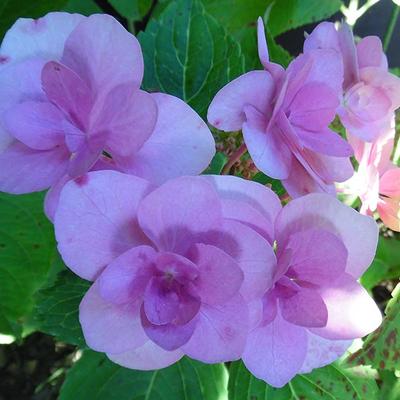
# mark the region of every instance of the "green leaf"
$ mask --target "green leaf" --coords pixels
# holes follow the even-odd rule
[[[235,33],[245,27],[255,26],[258,17],[263,16],[267,8],[268,2],[267,0],[252,0],[250,5],[248,0],[202,0],[202,1],[207,12],[215,18],[231,33]]]
[[[347,360],[348,365],[352,366],[357,365],[370,365],[377,369],[384,369],[393,371],[400,370],[400,343],[399,339],[400,331],[400,284],[398,284],[392,294],[393,298],[389,301],[385,311],[386,316],[383,321],[382,325],[374,332],[368,336],[363,345],[362,349],[349,356]]]
[[[116,11],[124,17],[130,20],[135,21],[141,20],[147,13],[150,9],[152,4],[152,0],[108,0],[110,4],[114,7]]]
[[[227,374],[224,364],[208,365],[186,358],[167,368],[155,371],[139,371],[127,369],[111,362],[102,354],[89,351],[85,351],[82,357],[72,368],[67,375],[66,380],[61,389],[60,400],[179,400],[226,400],[226,388]]]
[[[38,18],[51,11],[56,11],[62,9],[68,1],[66,0],[2,0],[0,4],[0,39],[3,37],[5,33],[18,18],[23,17]]]
[[[327,18],[339,11],[342,4],[340,0],[268,0],[265,6],[273,4],[268,19],[268,26],[272,34],[276,36],[287,31],[307,24],[316,22]]]
[[[239,46],[212,17],[206,14],[199,0],[179,0],[170,4],[160,16],[158,21],[152,20],[144,32],[139,35],[144,55],[145,65],[144,88],[149,91],[161,91],[179,97],[185,101],[204,117],[211,100],[217,91],[228,82],[244,72],[244,58],[241,54]]]
[[[400,275],[400,241],[394,238],[387,238],[380,236],[376,256],[373,262],[366,272],[363,275],[360,280],[362,284],[367,290],[371,290],[376,285],[385,280],[397,279]]]
[[[40,291],[37,295],[37,304],[34,317],[39,330],[52,335],[65,342],[78,345],[84,348],[85,344],[79,320],[79,305],[82,298],[90,286],[90,282],[84,280],[78,277],[68,270],[64,270],[58,274],[57,278],[53,285]]]
[[[3,322],[0,326],[5,327],[5,320],[11,324],[18,321],[22,323],[24,318],[31,312],[34,304],[33,295],[47,280],[47,274],[51,264],[55,246],[52,226],[43,213],[43,193],[37,193],[18,196],[0,193],[0,218],[1,222],[0,235],[0,312]]]
[[[379,400],[398,400],[400,392],[400,379],[392,372],[382,370],[384,371],[379,371],[379,377],[381,382],[380,389],[380,395]]]
[[[223,168],[227,162],[228,160],[227,156],[223,153],[219,152],[217,152],[213,158],[209,166],[204,172],[204,174],[208,174],[217,175],[221,174]]]
[[[268,385],[263,381],[258,379],[251,375],[242,362],[235,362],[230,365],[228,389],[229,395],[229,400],[337,400],[353,399],[356,400],[373,400],[377,399],[378,389],[374,379],[364,371],[353,369],[344,369],[334,364],[315,370],[311,373],[296,376],[295,378],[282,388],[274,388]]]
[[[269,186],[278,196],[283,196],[286,192],[286,191],[282,184],[280,180],[274,179],[269,177],[263,173],[262,172],[258,172],[253,178],[252,180],[261,184]]]
[[[63,9],[65,12],[76,13],[77,13],[88,16],[97,13],[102,13],[103,11],[95,2],[94,0],[69,0],[66,4]]]

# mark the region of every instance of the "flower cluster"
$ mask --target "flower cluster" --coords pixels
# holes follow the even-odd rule
[[[49,188],[44,207],[50,219],[54,217],[60,192],[67,181],[80,176],[91,170],[115,169],[137,175],[158,184],[176,176],[198,174],[208,165],[215,151],[213,138],[207,126],[195,112],[180,99],[166,94],[145,92],[140,89],[144,70],[142,53],[137,39],[129,33],[112,17],[105,15],[82,16],[77,14],[51,13],[37,20],[19,19],[6,35],[0,49],[0,115],[0,190],[20,194]],[[180,158],[175,156],[177,146],[182,150]]]
[[[400,105],[400,81],[388,72],[386,60],[377,38],[365,38],[355,46],[350,30],[344,24],[338,32],[332,24],[322,23],[306,39],[303,53],[292,61],[286,70],[270,61],[262,21],[258,23],[258,51],[263,70],[247,72],[218,91],[207,112],[210,125],[226,131],[242,130],[245,142],[256,167],[268,175],[281,180],[293,200],[284,207],[270,188],[235,176],[199,175],[208,165],[216,148],[210,131],[198,114],[181,100],[167,94],[145,92],[140,87],[143,74],[143,60],[139,42],[114,19],[105,15],[82,16],[54,12],[38,20],[19,19],[6,35],[0,50],[0,190],[17,194],[48,189],[44,209],[54,223],[58,249],[66,265],[80,277],[94,282],[80,304],[79,317],[87,345],[124,367],[145,370],[167,367],[185,355],[207,363],[226,362],[242,358],[250,372],[274,386],[281,387],[297,374],[331,363],[345,352],[353,340],[374,331],[382,321],[379,309],[357,280],[374,260],[379,228],[371,216],[360,213],[335,199],[335,182],[343,182],[344,191],[356,187],[364,203],[361,211],[371,214],[378,207],[382,219],[393,229],[399,229],[399,172],[389,161],[393,140],[390,131],[394,110]],[[348,142],[328,127],[337,114],[349,135]],[[349,158],[354,154],[360,165],[356,176]]]

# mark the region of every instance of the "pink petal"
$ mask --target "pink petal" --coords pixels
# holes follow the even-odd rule
[[[26,101],[13,106],[4,113],[4,123],[6,130],[19,140],[32,149],[37,150],[49,150],[64,143],[64,133],[62,127],[63,114],[54,105],[48,102]]]
[[[85,82],[81,78],[78,74],[66,66],[58,62],[50,61],[43,68],[41,78],[43,88],[49,100],[55,104],[68,115],[73,123],[84,129],[87,127],[88,119],[93,102],[93,97],[92,93]]]
[[[400,232],[400,199],[382,198],[379,202],[377,207],[379,215],[384,224],[391,229],[395,231]]]
[[[267,132],[267,122],[266,117],[255,108],[247,105],[245,109],[247,120],[243,125],[243,137],[252,159],[257,168],[266,174],[277,179],[284,179],[288,177],[290,171],[292,160],[292,156],[291,152],[276,130],[271,130]]]
[[[135,301],[143,296],[147,284],[151,278],[153,271],[152,262],[153,264],[156,254],[152,247],[148,246],[139,246],[131,249],[119,256],[109,264],[101,274],[97,280],[98,290],[102,298],[107,301],[117,305]]]
[[[152,324],[148,319],[143,307],[141,308],[141,319],[144,330],[149,338],[159,346],[168,351],[172,351],[181,347],[189,341],[197,327],[198,319],[197,317],[184,324],[178,324],[170,323],[159,325]]]
[[[350,346],[352,342],[351,340],[333,340],[325,339],[319,336],[315,335],[309,331],[307,331],[307,336],[308,340],[307,347],[307,354],[300,371],[302,374],[311,372],[315,368],[319,368],[332,363],[343,355]]]
[[[306,154],[307,160],[313,169],[317,170],[322,177],[329,182],[343,182],[349,179],[353,175],[354,171],[351,161],[348,157],[340,157],[330,156],[309,151],[306,149],[302,152]]]
[[[296,127],[295,129],[298,136],[303,145],[309,149],[318,153],[330,156],[343,157],[349,157],[353,154],[353,150],[346,140],[342,138],[339,134],[326,127],[317,132],[306,130]]]
[[[63,52],[65,41],[78,24],[86,18],[81,15],[62,12],[52,12],[43,17],[38,19],[24,18],[19,18],[9,30],[6,34],[3,40],[0,51],[0,57],[6,58],[7,62],[0,66],[0,70],[5,69],[9,64],[19,62],[29,58],[38,56],[46,60],[59,60]]]
[[[276,258],[271,246],[264,238],[255,231],[244,224],[231,220],[225,220],[217,229],[202,236],[200,241],[205,244],[209,244],[217,247],[232,257],[238,263],[244,274],[244,280],[241,287],[240,292],[247,302],[261,297],[272,285],[276,267]]]
[[[290,77],[287,99],[293,98],[299,89],[304,86],[311,83],[320,83],[328,86],[339,96],[342,90],[343,76],[343,66],[340,58],[335,50],[331,49],[314,49],[295,58],[288,66],[287,73]]]
[[[386,71],[388,67],[387,59],[383,51],[382,43],[378,36],[366,36],[359,41],[356,46],[358,62],[359,69],[366,67],[378,67]]]
[[[228,175],[223,176],[219,175],[206,175],[205,178],[209,180],[214,186],[222,200],[222,211],[225,218],[236,220],[242,222],[251,227],[264,236],[272,245],[274,241],[274,222],[278,213],[282,208],[279,198],[274,192],[264,185],[237,177]]]
[[[139,43],[135,37],[126,31],[120,23],[111,16],[103,14],[95,14],[87,18],[80,23],[67,39],[61,61],[77,73],[89,86],[95,94],[106,93],[112,88],[120,84],[131,82],[139,88],[143,75],[143,58]]]
[[[40,76],[44,63],[41,59],[30,59],[11,66],[1,71],[0,78],[0,115],[17,104],[28,100],[45,101],[46,98],[41,88]],[[0,152],[7,148],[14,139],[5,129],[4,123],[0,118]]]
[[[400,78],[388,72],[376,67],[367,67],[360,70],[360,79],[367,84],[380,89],[385,92],[386,96],[391,100],[391,111],[396,110],[400,105]]]
[[[340,48],[338,34],[335,28],[334,23],[325,21],[318,24],[314,29],[306,38],[304,44],[304,52],[306,53],[312,50],[319,49],[332,49],[340,53]]]
[[[58,205],[60,194],[64,186],[71,178],[67,175],[63,175],[57,182],[53,184],[47,192],[45,197],[44,204],[44,210],[47,217],[50,221],[54,223],[54,218],[56,210]]]
[[[323,328],[313,328],[311,332],[328,339],[336,339],[343,340],[360,338],[374,331],[381,323],[382,317],[379,309],[366,290],[350,275],[344,274],[328,285],[319,289],[319,292],[328,310],[328,318],[327,325]]]
[[[189,258],[199,267],[199,275],[195,282],[196,289],[201,297],[202,303],[206,303],[211,305],[224,303],[234,296],[238,292],[243,281],[243,273],[236,261],[227,254],[215,246],[200,244],[196,244],[190,249]]]
[[[348,254],[346,247],[337,235],[326,230],[320,229],[311,229],[295,232],[289,236],[289,241],[283,251],[284,255],[289,248],[292,252],[292,256],[290,262],[290,268],[288,272],[292,278],[320,285],[326,284],[333,280],[345,271]]]
[[[183,288],[177,288],[178,285],[170,285],[164,281],[162,277],[153,277],[147,285],[144,296],[143,310],[147,319],[151,324],[156,325],[176,324],[181,325],[189,323],[197,314],[201,304],[199,299],[191,295]]]
[[[379,192],[384,195],[388,197],[397,198],[395,199],[400,199],[400,168],[394,168],[386,171],[380,179]]]
[[[158,346],[149,339],[146,343],[136,349],[116,354],[107,354],[108,358],[114,362],[124,367],[139,370],[154,370],[164,368],[178,361],[183,355],[182,350],[167,351]]]
[[[149,180],[160,185],[169,179],[184,175],[196,175],[203,171],[209,164],[215,152],[215,144],[212,134],[202,119],[184,102],[176,97],[160,93],[152,93],[151,95],[157,104],[158,112],[157,123],[151,135],[128,165],[124,166],[125,171]]]
[[[359,75],[357,55],[353,33],[351,28],[347,23],[342,23],[338,31],[339,42],[342,55],[343,64],[344,68],[344,81],[343,86],[345,90],[350,86],[359,81]]]
[[[236,131],[241,129],[246,119],[243,108],[247,105],[251,105],[262,113],[267,112],[271,104],[275,89],[274,82],[270,74],[266,71],[251,71],[237,78],[229,83],[216,94],[209,107],[207,118],[210,124],[216,128],[225,131]]]
[[[187,258],[173,253],[164,252],[162,253],[158,253],[155,263],[156,270],[164,274],[170,275],[175,280],[181,284],[185,284],[189,281],[192,281],[198,277],[199,273],[197,265]]]
[[[265,29],[262,17],[258,17],[257,24],[257,32],[258,54],[261,63],[264,67],[266,71],[270,72],[272,76],[275,80],[279,80],[283,76],[284,72],[284,68],[280,65],[275,63],[270,62],[268,49],[267,42],[265,34]]]
[[[302,148],[298,135],[286,116],[283,112],[279,112],[277,116],[277,124],[283,137],[287,143],[297,160],[308,174],[316,183],[319,191],[331,193],[330,186],[336,179],[325,165],[323,161],[325,156],[310,150],[304,147]]]
[[[348,111],[351,115],[353,117],[364,123],[374,122],[386,117],[391,111],[391,100],[382,88],[372,86],[359,83],[351,88],[345,95],[345,100]]]
[[[53,222],[54,222],[55,213],[58,205],[60,195],[62,190],[64,186],[71,178],[67,175],[65,175],[54,184],[50,188],[46,194],[44,204],[45,212],[47,217]],[[94,165],[91,170],[93,171],[108,170],[116,170],[113,160],[105,156],[101,156]]]
[[[343,107],[338,108],[338,113],[341,122],[346,129],[347,135],[348,137],[351,136],[359,138],[363,142],[361,143],[375,141],[382,133],[386,125],[386,119],[377,120],[372,122],[366,122],[362,120],[356,115],[349,110],[348,110]],[[357,147],[355,150],[358,151]]]
[[[21,143],[15,141],[10,146],[0,153],[0,191],[16,194],[20,194],[38,191],[46,189],[55,183],[64,175],[66,171],[69,154],[65,147],[57,147],[53,149],[43,151],[33,150]]]
[[[79,146],[72,155],[68,167],[68,173],[70,177],[75,178],[80,176],[91,170],[91,169],[101,156],[104,147],[106,142],[107,138],[104,132],[100,132],[90,135],[84,135],[81,131],[73,129],[73,133],[78,139],[81,136],[81,140],[76,141]]]
[[[117,163],[122,162],[127,158],[134,158],[135,153],[140,149],[152,133],[156,123],[157,117],[157,104],[151,95],[146,92],[135,88],[135,85],[128,84],[124,84],[116,87],[108,93],[104,101],[99,104],[94,108],[93,112],[95,120],[92,130],[96,132],[107,132],[108,137],[105,150],[111,154]]]
[[[160,279],[153,277],[147,285],[144,296],[143,309],[147,319],[148,319],[151,324],[162,325],[172,322],[176,317],[179,304],[179,299],[177,294],[175,291],[167,290],[162,283]]]
[[[203,362],[210,363],[226,362],[236,360],[240,358],[244,348],[248,331],[248,309],[243,299],[240,295],[236,295],[226,303],[219,306],[203,305],[199,313],[196,329],[191,338],[181,349],[190,357]]]
[[[304,328],[288,323],[278,313],[276,317],[270,324],[254,330],[249,334],[245,350],[242,357],[246,366],[254,376],[265,381],[270,385],[277,387],[282,387],[294,377],[299,371],[305,359],[307,351],[307,332]]]
[[[372,261],[375,254],[378,236],[378,228],[373,218],[361,215],[353,209],[345,205],[332,196],[314,193],[294,200],[284,207],[277,219],[276,224],[276,239],[278,243],[286,242],[288,236],[300,231],[311,229],[324,229],[334,234],[340,238],[348,251],[348,256],[346,268],[346,272],[357,278],[366,270]]]
[[[140,308],[140,302],[129,303],[122,305],[116,305],[105,300],[100,296],[97,283],[94,283],[85,295],[80,305],[79,312],[79,317],[86,343],[94,350],[102,352],[119,353],[137,348],[143,345],[148,339],[145,334],[141,324],[139,312]]]
[[[319,192],[329,193],[335,195],[336,193],[335,186],[332,184],[334,183],[322,185],[314,179],[296,159],[294,159],[292,165],[289,177],[281,182],[282,183],[289,195],[293,198],[300,197],[310,193]]]
[[[94,280],[104,267],[124,252],[135,246],[148,244],[148,241],[137,224],[137,209],[140,202],[150,189],[149,183],[139,178],[113,171],[96,171],[68,183],[62,191],[55,219],[55,230],[58,243],[58,249],[66,264],[77,274],[85,279]]]
[[[280,308],[282,316],[285,320],[295,325],[307,327],[323,327],[327,324],[328,314],[327,307],[318,292],[314,290],[305,288],[300,288],[300,290],[294,295],[289,298],[284,298],[280,299]]]
[[[211,184],[201,177],[182,177],[169,181],[155,190],[142,201],[138,212],[139,224],[148,237],[157,245],[159,250],[174,252],[182,255],[195,240],[196,235],[212,230],[218,229],[222,220],[222,213],[217,194]]]
[[[289,121],[297,127],[300,127],[306,130],[318,132],[318,131],[325,130],[335,117],[336,109],[339,105],[339,100],[337,94],[330,87],[325,84],[317,82],[313,82],[305,85],[297,92],[290,106],[290,112]]]

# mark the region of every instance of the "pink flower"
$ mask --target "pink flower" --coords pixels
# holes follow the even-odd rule
[[[281,387],[298,373],[305,373],[332,362],[343,354],[354,338],[360,338],[376,329],[381,321],[380,311],[366,291],[357,281],[373,260],[378,238],[378,227],[372,218],[364,216],[327,194],[311,194],[292,201],[277,213],[272,221],[257,216],[257,212],[269,206],[265,200],[251,198],[252,190],[249,181],[242,181],[240,186],[234,187],[236,200],[241,203],[241,211],[236,203],[235,218],[261,233],[269,230],[272,223],[276,248],[276,261],[272,288],[267,290],[261,300],[255,299],[251,304],[252,326],[242,358],[248,369],[257,377],[274,386]],[[214,182],[221,195],[230,191],[225,177],[213,177]]]
[[[46,211],[51,218],[54,214],[60,191],[66,181],[81,175],[92,169],[114,168],[134,174],[158,183],[183,174],[197,174],[207,166],[214,153],[214,141],[206,125],[196,113],[182,101],[175,97],[159,93],[150,94],[140,89],[143,73],[143,58],[138,41],[113,18],[106,15],[94,15],[87,18],[76,14],[51,13],[37,20],[19,19],[7,33],[0,49],[0,85],[2,89],[0,97],[0,190],[17,194],[51,188],[46,199]],[[105,153],[112,156],[112,160]]]
[[[245,196],[249,203],[242,202],[243,181],[238,178],[224,179],[219,195],[211,177],[183,177],[171,180],[154,190],[150,183],[140,178],[113,171],[96,171],[68,183],[62,192],[55,219],[55,228],[59,251],[67,265],[82,278],[95,281],[80,304],[80,320],[87,343],[94,350],[106,353],[111,360],[126,367],[143,370],[161,368],[173,363],[186,354],[201,361],[211,363],[239,359],[243,353],[249,328],[249,316],[248,305],[261,297],[272,284],[272,268],[275,263],[275,258],[271,245],[274,218],[280,208],[279,200],[273,192],[256,183],[248,182],[244,188],[252,190]],[[249,226],[257,219],[265,222],[259,234]],[[242,213],[246,216],[244,223],[238,222],[236,217]]]
[[[396,167],[391,161],[391,156],[395,134],[395,121],[393,116],[391,123],[391,127],[385,133],[380,135],[373,143],[366,143],[355,137],[350,136],[349,139],[355,150],[356,159],[359,163],[358,171],[351,179],[339,186],[340,190],[345,194],[359,197],[362,203],[360,211],[363,214],[372,215],[377,212],[384,224],[393,230],[400,231],[400,168]]]
[[[352,153],[352,149],[345,140],[328,128],[335,115],[339,102],[343,77],[342,64],[334,50],[314,50],[301,55],[294,60],[285,72],[280,66],[269,62],[263,24],[259,18],[258,33],[259,56],[265,70],[248,72],[231,82],[219,91],[212,102],[208,111],[208,121],[217,128],[226,131],[236,131],[242,129],[245,143],[257,168],[271,177],[282,180],[290,195],[294,197],[317,191],[335,193],[334,182],[347,180],[352,174],[353,170],[348,158]]]
[[[342,60],[344,68],[343,97],[338,113],[343,124],[350,133],[365,141],[373,141],[388,128],[393,113],[400,105],[400,79],[388,72],[388,66],[386,57],[383,51],[380,39],[375,36],[367,36],[356,45],[349,25],[343,24],[337,32],[333,23],[323,22],[317,26],[307,38],[304,45],[305,53],[312,52],[316,49],[330,49],[336,51]]]

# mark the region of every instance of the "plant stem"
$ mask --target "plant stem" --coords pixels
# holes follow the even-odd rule
[[[229,173],[232,167],[241,157],[247,150],[247,148],[245,144],[243,143],[230,157],[227,163],[224,167],[221,174],[224,175],[230,174]]]
[[[392,13],[391,16],[388,27],[384,37],[383,48],[385,52],[386,52],[389,46],[392,36],[400,11],[400,7],[395,4],[394,3],[394,8]]]
[[[358,7],[359,3],[358,0],[351,0],[349,6],[347,7],[343,4],[341,8],[342,13],[345,17],[346,23],[350,25],[350,26],[354,26],[358,19],[380,0],[367,0],[359,9]]]
[[[135,31],[134,20],[128,18],[127,21],[127,25],[128,29],[131,34],[135,35]]]

